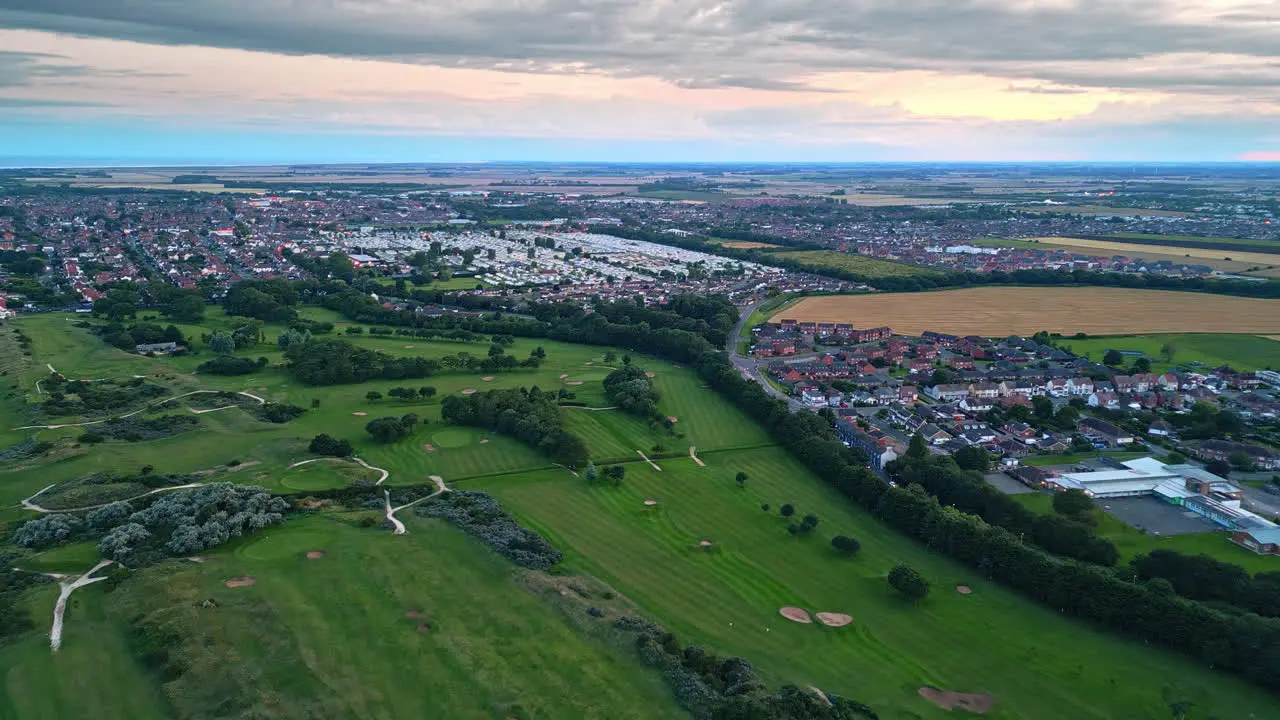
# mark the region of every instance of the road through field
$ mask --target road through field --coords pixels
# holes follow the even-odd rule
[[[809,297],[785,311],[786,317],[802,321],[850,323],[859,328],[889,326],[898,334],[918,335],[926,330],[962,335],[1000,336],[1012,333],[1029,335],[1041,330],[1065,334],[1234,333],[1267,334],[1280,333],[1280,300],[1248,298],[1200,293],[1096,287],[1034,287],[984,287],[932,292]]]

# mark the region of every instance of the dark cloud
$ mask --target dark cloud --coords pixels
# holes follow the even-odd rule
[[[1116,76],[1058,73],[1054,66],[1089,61],[1132,61],[1168,53],[1230,53],[1272,59],[1280,57],[1280,34],[1270,11],[1276,0],[1189,20],[1179,20],[1174,0],[1068,0],[1052,4],[1002,0],[518,0],[159,0],[0,0],[0,27],[23,28],[168,44],[226,47],[286,53],[381,58],[456,66],[559,72],[589,70],[623,76],[656,75],[688,88],[741,87],[782,91],[813,90],[801,79],[818,71],[917,69],[998,74],[1060,85],[1173,88],[1179,79],[1116,71]],[[1251,85],[1264,83],[1209,75],[1189,79],[1187,87]]]

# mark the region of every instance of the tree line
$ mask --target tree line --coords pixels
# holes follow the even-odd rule
[[[538,450],[558,462],[571,468],[584,466],[587,461],[587,448],[582,439],[565,429],[556,394],[542,391],[536,387],[516,390],[495,390],[464,396],[452,395],[445,397],[441,405],[441,418],[457,424],[489,429],[514,438]]]

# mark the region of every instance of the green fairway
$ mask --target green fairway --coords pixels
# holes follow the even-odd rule
[[[1150,361],[1153,371],[1162,372],[1167,369],[1182,367],[1205,372],[1222,365],[1228,365],[1239,371],[1280,368],[1280,342],[1260,336],[1237,334],[1158,334],[1154,335],[1112,336],[1091,337],[1083,340],[1064,338],[1058,344],[1072,352],[1099,363],[1109,349],[1140,352]],[[1167,345],[1171,345],[1174,352],[1171,362],[1165,360],[1161,350]],[[1132,364],[1137,356],[1125,356],[1125,364]]]
[[[630,463],[622,488],[591,486],[561,470],[481,480],[469,485],[489,490],[566,553],[568,566],[606,579],[682,635],[719,651],[747,656],[771,683],[811,684],[870,703],[883,718],[948,718],[915,693],[920,684],[996,696],[996,718],[1158,718],[1167,713],[1166,689],[1221,717],[1264,717],[1275,700],[1231,676],[1211,674],[1180,657],[1113,637],[1036,606],[891,532],[825,487],[779,449],[766,449],[709,453],[703,469],[688,458],[660,459],[661,473],[640,462]],[[933,583],[933,594],[917,608],[904,603],[885,586],[884,575],[897,562],[908,562]],[[789,605],[853,615],[855,624],[839,629],[794,624],[778,616],[778,608]],[[798,515],[814,512],[822,521],[812,537],[791,537],[776,510],[783,503],[795,504]],[[851,559],[838,556],[828,544],[834,534],[852,535],[862,542],[861,554]],[[738,470],[750,475],[745,491],[733,481]],[[958,583],[974,588],[972,596],[956,593]]]
[[[283,471],[274,476],[281,487],[290,490],[306,491],[345,487],[361,480],[376,481],[380,474],[355,464],[327,458]]]
[[[518,569],[488,548],[442,522],[408,518],[411,533],[401,537],[318,517],[295,520],[239,547],[214,553],[202,564],[172,562],[139,573],[108,595],[96,587],[80,591],[67,622],[68,637],[59,655],[50,654],[46,637],[0,649],[0,663],[9,691],[0,703],[0,717],[18,719],[96,717],[229,717],[314,718],[493,718],[516,717],[682,718],[658,672],[642,667],[637,659],[581,635],[559,612],[517,584]],[[133,626],[165,638],[164,647],[180,674],[161,683],[131,661],[123,637]],[[258,583],[248,587],[225,588],[226,578],[252,576]],[[306,559],[309,551],[325,552],[320,559]]]
[[[856,254],[821,250],[813,251],[792,251],[771,253],[772,256],[796,261],[809,266],[836,269],[859,274],[871,279],[889,277],[918,276],[935,276],[941,274],[936,270],[924,267],[864,256]]]

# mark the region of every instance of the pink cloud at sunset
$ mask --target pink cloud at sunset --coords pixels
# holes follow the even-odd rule
[[[1246,162],[1280,162],[1280,150],[1275,151],[1255,151],[1244,153],[1239,159]]]

